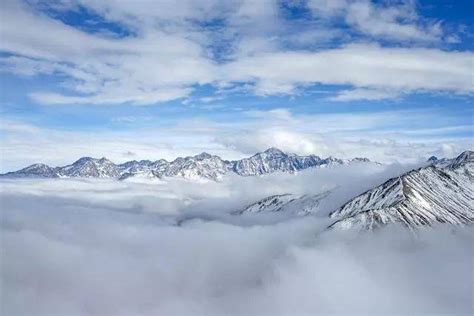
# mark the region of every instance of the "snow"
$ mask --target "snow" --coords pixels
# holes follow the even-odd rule
[[[409,172],[397,178],[393,178],[381,185],[372,189],[348,202],[329,216],[338,220],[330,227],[342,229],[356,228],[361,229],[371,229],[385,225],[390,222],[399,223],[411,229],[423,226],[432,225],[436,223],[449,223],[455,225],[463,225],[474,222],[474,191],[473,187],[474,171],[474,156],[472,152],[465,152],[449,162],[445,161],[441,164],[435,164]]]
[[[57,177],[66,178],[70,177],[95,178],[114,178],[123,180],[132,177],[156,177],[160,178],[171,177],[179,177],[197,181],[206,180],[220,181],[226,174],[236,174],[242,176],[257,176],[278,172],[294,173],[309,168],[318,168],[355,163],[371,163],[367,158],[357,158],[350,160],[344,160],[331,157],[324,159],[314,155],[304,156],[293,154],[288,154],[276,148],[272,148],[244,159],[233,161],[224,160],[219,157],[204,152],[195,156],[179,157],[170,162],[162,159],[154,162],[147,160],[125,162],[117,165],[105,158],[98,159],[87,157],[81,158],[72,164],[62,167],[52,168],[48,166],[37,164],[18,171],[8,173],[2,176],[13,177],[40,177],[53,178]]]
[[[332,191],[326,191],[321,193],[312,195],[302,195],[286,194],[269,196],[248,206],[242,210],[235,212],[235,214],[250,214],[266,212],[265,213],[273,212],[286,213],[287,215],[304,216],[318,213],[321,201],[329,196]]]

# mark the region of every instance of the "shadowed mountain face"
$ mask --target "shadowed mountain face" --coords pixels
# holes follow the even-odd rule
[[[446,160],[439,164],[435,163],[427,167],[411,171],[396,178],[391,179],[383,184],[374,188],[351,200],[329,215],[338,220],[330,227],[340,229],[372,229],[392,223],[399,223],[411,229],[425,225],[432,225],[438,223],[446,223],[458,225],[468,224],[474,222],[474,152],[466,151],[454,159]]]
[[[344,160],[331,157],[324,159],[314,155],[304,156],[283,152],[275,148],[271,148],[265,151],[244,159],[233,161],[224,160],[217,156],[204,153],[195,156],[181,157],[169,162],[163,159],[152,162],[148,160],[126,162],[122,164],[115,164],[106,158],[98,159],[87,157],[81,158],[72,164],[62,167],[52,167],[42,164],[36,164],[17,171],[4,174],[3,177],[20,178],[67,178],[71,177],[94,178],[111,178],[124,179],[132,177],[158,178],[169,177],[181,177],[189,179],[203,179],[218,180],[227,174],[234,174],[242,176],[251,176],[262,175],[277,172],[288,172],[292,173],[312,167],[323,167],[355,163],[371,163],[367,158],[356,158],[348,160]]]

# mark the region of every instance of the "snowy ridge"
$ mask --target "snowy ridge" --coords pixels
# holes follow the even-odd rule
[[[256,202],[249,205],[243,209],[234,213],[237,214],[255,213],[264,212],[273,212],[277,211],[284,205],[299,197],[292,194],[283,194],[281,195],[273,195]]]
[[[330,217],[336,220],[329,228],[335,229],[347,229],[370,230],[390,224],[400,224],[412,230],[437,223],[446,223],[454,225],[464,225],[474,222],[474,155],[472,151],[467,151],[453,159],[428,159],[432,163],[428,166],[408,172],[400,176],[390,179],[384,183],[352,199],[336,210],[330,213]],[[331,191],[315,195],[304,195],[286,194],[270,196],[256,202],[232,214],[245,215],[276,212],[288,214],[294,216],[303,216],[318,213],[321,206],[321,202],[329,196]]]
[[[234,174],[242,176],[250,176],[263,175],[275,172],[288,172],[292,173],[312,167],[324,167],[355,163],[372,163],[366,158],[356,158],[348,160],[344,160],[331,157],[324,159],[314,155],[302,156],[287,153],[275,148],[271,148],[265,151],[244,159],[233,161],[222,160],[219,156],[202,153],[198,155],[178,158],[170,162],[163,159],[155,161],[146,160],[125,162],[121,164],[116,164],[105,158],[98,159],[87,157],[81,158],[72,164],[62,167],[53,168],[43,164],[35,164],[18,171],[6,173],[0,176],[15,178],[67,178],[72,177],[95,178],[114,178],[122,180],[132,177],[149,178],[179,177],[189,179],[204,179],[217,181],[227,174]]]
[[[277,212],[289,214],[297,216],[304,216],[312,214],[316,214],[319,210],[320,202],[328,196],[332,192],[326,191],[321,193],[313,195],[302,195],[286,194],[269,196],[248,206],[242,210],[236,212],[233,214],[252,214],[264,212]]]
[[[411,171],[399,177],[391,179],[383,184],[368,191],[356,197],[337,210],[331,213],[330,217],[338,219],[331,227],[341,229],[355,228],[360,230],[377,228],[390,223],[398,223],[412,229],[425,225],[431,225],[437,223],[447,223],[457,225],[462,225],[474,222],[474,190],[473,186],[474,174],[474,156],[472,151],[466,151],[456,158],[448,161]]]

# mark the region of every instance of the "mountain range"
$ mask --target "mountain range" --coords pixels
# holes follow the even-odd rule
[[[329,217],[334,220],[329,229],[347,229],[370,230],[396,223],[413,230],[419,227],[439,223],[462,225],[474,222],[474,151],[467,151],[452,159],[430,157],[427,162],[427,166],[410,171],[389,180],[346,202],[337,209],[330,212]],[[192,179],[220,180],[224,175],[231,174],[242,176],[256,176],[279,172],[293,173],[310,168],[319,168],[358,163],[366,163],[378,164],[365,158],[356,158],[346,160],[330,157],[324,159],[314,155],[302,156],[284,152],[274,147],[247,158],[232,161],[224,160],[218,156],[205,153],[193,156],[177,158],[170,162],[163,159],[155,161],[146,160],[126,162],[118,165],[105,158],[98,159],[84,157],[69,165],[61,167],[51,167],[44,164],[35,164],[18,171],[6,173],[0,176],[11,178],[103,178],[124,179],[136,177],[158,178],[177,177]],[[314,215],[321,211],[322,202],[330,196],[332,192],[328,191],[313,195],[297,195],[289,193],[267,197],[233,213],[235,215],[246,215],[264,212],[281,212],[295,216]]]
[[[332,157],[324,158],[314,155],[302,156],[290,153],[286,153],[276,148],[271,148],[247,158],[232,161],[224,160],[218,156],[209,154],[205,152],[195,156],[179,157],[170,162],[162,159],[156,161],[144,160],[138,161],[134,160],[120,164],[116,164],[105,158],[100,159],[84,157],[69,165],[61,167],[51,167],[42,163],[32,165],[20,170],[0,175],[4,177],[17,178],[107,178],[126,179],[132,177],[158,178],[179,177],[190,179],[205,179],[217,181],[227,174],[235,174],[241,176],[252,176],[263,175],[275,172],[286,172],[293,173],[302,170],[315,167],[324,167],[357,163],[370,163],[370,160],[366,158],[340,159]]]
[[[428,166],[413,170],[391,179],[346,202],[339,208],[329,213],[329,217],[335,221],[328,228],[344,230],[350,229],[365,230],[373,230],[391,224],[399,224],[411,230],[415,230],[421,227],[444,223],[455,225],[466,225],[474,222],[474,151],[467,151],[452,159],[442,159],[430,158]],[[319,212],[321,201],[329,196],[331,191],[312,196],[305,195],[300,197],[290,194],[274,195],[253,203],[235,214],[251,214],[263,212],[284,212],[299,216],[315,214]]]

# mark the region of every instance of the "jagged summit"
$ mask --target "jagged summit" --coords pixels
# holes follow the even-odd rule
[[[263,153],[271,155],[285,155],[285,153],[279,149],[275,147],[271,147],[267,149],[263,152]]]
[[[76,161],[71,164],[74,165],[78,165],[93,161],[97,161],[100,160],[95,158],[89,157],[82,157],[80,158]]]
[[[111,161],[105,157],[103,157],[99,159],[99,162],[104,163],[112,163],[112,161]]]
[[[200,160],[209,159],[213,157],[214,156],[206,152],[201,152],[203,153],[194,156],[195,159]]]
[[[453,169],[459,168],[461,166],[467,163],[473,163],[474,161],[474,151],[466,151],[462,153],[449,164],[448,166]]]
[[[15,177],[22,178],[34,177],[47,178],[51,178],[58,177],[56,173],[56,169],[52,168],[47,165],[40,163],[36,164],[34,164],[15,172]]]
[[[218,180],[227,174],[234,174],[242,176],[258,176],[276,172],[288,172],[292,173],[309,168],[348,164],[355,162],[371,162],[366,158],[356,158],[349,161],[331,157],[324,159],[314,155],[304,156],[287,153],[273,146],[264,151],[247,158],[231,161],[224,160],[217,156],[204,152],[194,156],[179,157],[170,162],[162,159],[153,162],[149,160],[131,161],[120,164],[116,164],[104,157],[99,159],[90,157],[83,157],[71,164],[66,166],[53,168],[46,165],[36,164],[15,172],[4,173],[3,177],[37,177],[54,178],[58,177],[65,178],[71,177],[108,178],[124,179],[137,176],[142,177],[162,178],[167,177],[180,177],[192,179],[203,179]]]
[[[352,161],[357,162],[369,162],[371,161],[367,158],[359,157],[355,157],[357,158],[353,158]]]

